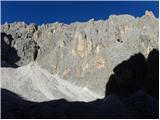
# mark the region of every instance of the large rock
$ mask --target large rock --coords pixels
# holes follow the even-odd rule
[[[154,16],[152,12],[146,11],[145,16],[135,18],[135,17],[128,15],[114,15],[110,16],[108,20],[102,20],[94,21],[92,18],[90,21],[82,23],[78,22],[73,23],[69,25],[68,24],[56,23],[43,25],[36,27],[36,25],[28,25],[19,22],[17,23],[6,24],[2,25],[2,32],[12,36],[13,40],[12,45],[17,51],[19,57],[21,58],[16,64],[20,66],[27,64],[32,61],[36,60],[39,65],[54,75],[56,75],[65,80],[82,87],[86,87],[100,96],[104,95],[105,87],[110,75],[111,75],[114,67],[123,61],[128,59],[130,56],[140,52],[146,57],[147,57],[150,51],[154,48],[158,49],[158,35],[159,31],[158,26],[158,19]]]

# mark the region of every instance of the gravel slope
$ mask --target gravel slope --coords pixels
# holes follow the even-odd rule
[[[91,91],[86,87],[82,87],[84,88],[75,85],[65,80],[61,79],[55,75],[50,74],[47,70],[43,69],[36,64],[38,63],[33,63],[33,62],[25,66],[17,68],[0,68],[3,70],[1,70],[3,75],[2,78],[2,88],[4,88],[12,91],[18,94],[24,98],[28,100],[34,101],[38,102],[51,100],[55,100],[63,98],[69,101],[84,101],[86,102],[95,100],[98,98],[103,98],[103,96],[99,96]],[[7,74],[10,73],[10,75]]]

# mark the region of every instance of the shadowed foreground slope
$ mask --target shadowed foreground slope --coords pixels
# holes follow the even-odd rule
[[[69,102],[64,99],[45,102],[39,102],[39,103],[27,101],[22,98],[14,93],[4,89],[1,89],[2,99],[2,118],[158,118],[159,110],[158,105],[159,107],[159,93],[158,68],[159,61],[158,59],[159,55],[158,51],[154,49],[149,55],[147,61],[145,59],[143,55],[139,53],[133,56],[128,60],[123,62],[117,66],[114,70],[114,74],[110,76],[109,82],[106,87],[106,94],[105,98],[101,99],[91,102],[86,103],[84,102]]]

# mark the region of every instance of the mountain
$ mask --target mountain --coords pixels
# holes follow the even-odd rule
[[[28,25],[23,22],[6,23],[1,26],[1,76],[2,74],[1,88],[4,93],[2,93],[3,107],[11,104],[11,106],[6,108],[2,113],[10,114],[9,110],[14,111],[11,108],[19,110],[15,105],[14,102],[18,100],[23,101],[21,105],[19,102],[20,109],[26,101],[31,103],[31,109],[32,107],[32,103],[43,103],[49,103],[42,109],[54,109],[55,113],[58,109],[47,106],[52,101],[54,106],[56,104],[60,105],[60,109],[63,105],[69,106],[65,110],[72,114],[73,111],[76,111],[72,102],[78,102],[77,108],[84,109],[86,108],[81,106],[81,102],[88,106],[86,110],[83,114],[87,114],[87,110],[91,110],[89,115],[96,113],[98,116],[99,112],[98,111],[104,104],[103,113],[113,107],[113,111],[119,112],[123,112],[123,107],[126,106],[124,114],[130,113],[133,119],[132,112],[137,114],[139,117],[139,111],[142,111],[141,118],[147,113],[151,118],[155,118],[154,113],[155,113],[157,119],[158,112],[157,107],[159,95],[158,88],[159,90],[158,71],[157,67],[158,65],[159,47],[158,43],[159,33],[159,24],[158,20],[151,11],[146,11],[144,16],[135,18],[134,16],[123,14],[125,15],[112,15],[106,20],[96,20],[92,19],[86,22],[75,22],[70,24],[56,23],[37,25],[33,23]],[[123,106],[121,111],[116,111],[118,105]],[[111,100],[113,95],[113,100],[118,101],[110,105]],[[58,101],[61,103],[61,99],[65,99],[65,103],[61,105]],[[93,108],[98,110],[94,112],[90,109]],[[57,118],[65,118],[65,116],[60,116]],[[114,117],[114,112],[110,115]],[[26,105],[23,109],[27,110]],[[70,111],[68,108],[74,108]],[[133,102],[129,103],[133,98]],[[105,104],[104,101],[108,101]],[[39,106],[36,109],[36,113]],[[9,99],[14,99],[13,101]]]

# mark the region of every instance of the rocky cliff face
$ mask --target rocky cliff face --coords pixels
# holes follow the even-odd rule
[[[50,72],[51,74],[59,76],[60,78],[82,87],[86,87],[92,91],[100,95],[104,95],[105,87],[108,80],[112,72],[114,67],[123,61],[128,59],[130,56],[140,52],[146,57],[147,57],[150,51],[154,48],[158,49],[158,35],[159,31],[158,24],[158,19],[154,16],[152,12],[146,11],[145,15],[139,18],[134,17],[129,15],[114,15],[110,16],[108,20],[101,20],[95,21],[92,19],[87,22],[77,22],[67,25],[69,24],[56,23],[37,26],[33,24],[28,25],[22,22],[18,22],[7,24],[1,25],[1,42],[5,44],[2,46],[2,61],[20,66],[26,65],[32,61],[36,61],[40,66]],[[15,54],[17,54],[17,59],[15,59]],[[4,47],[4,45],[8,46],[9,47]]]

